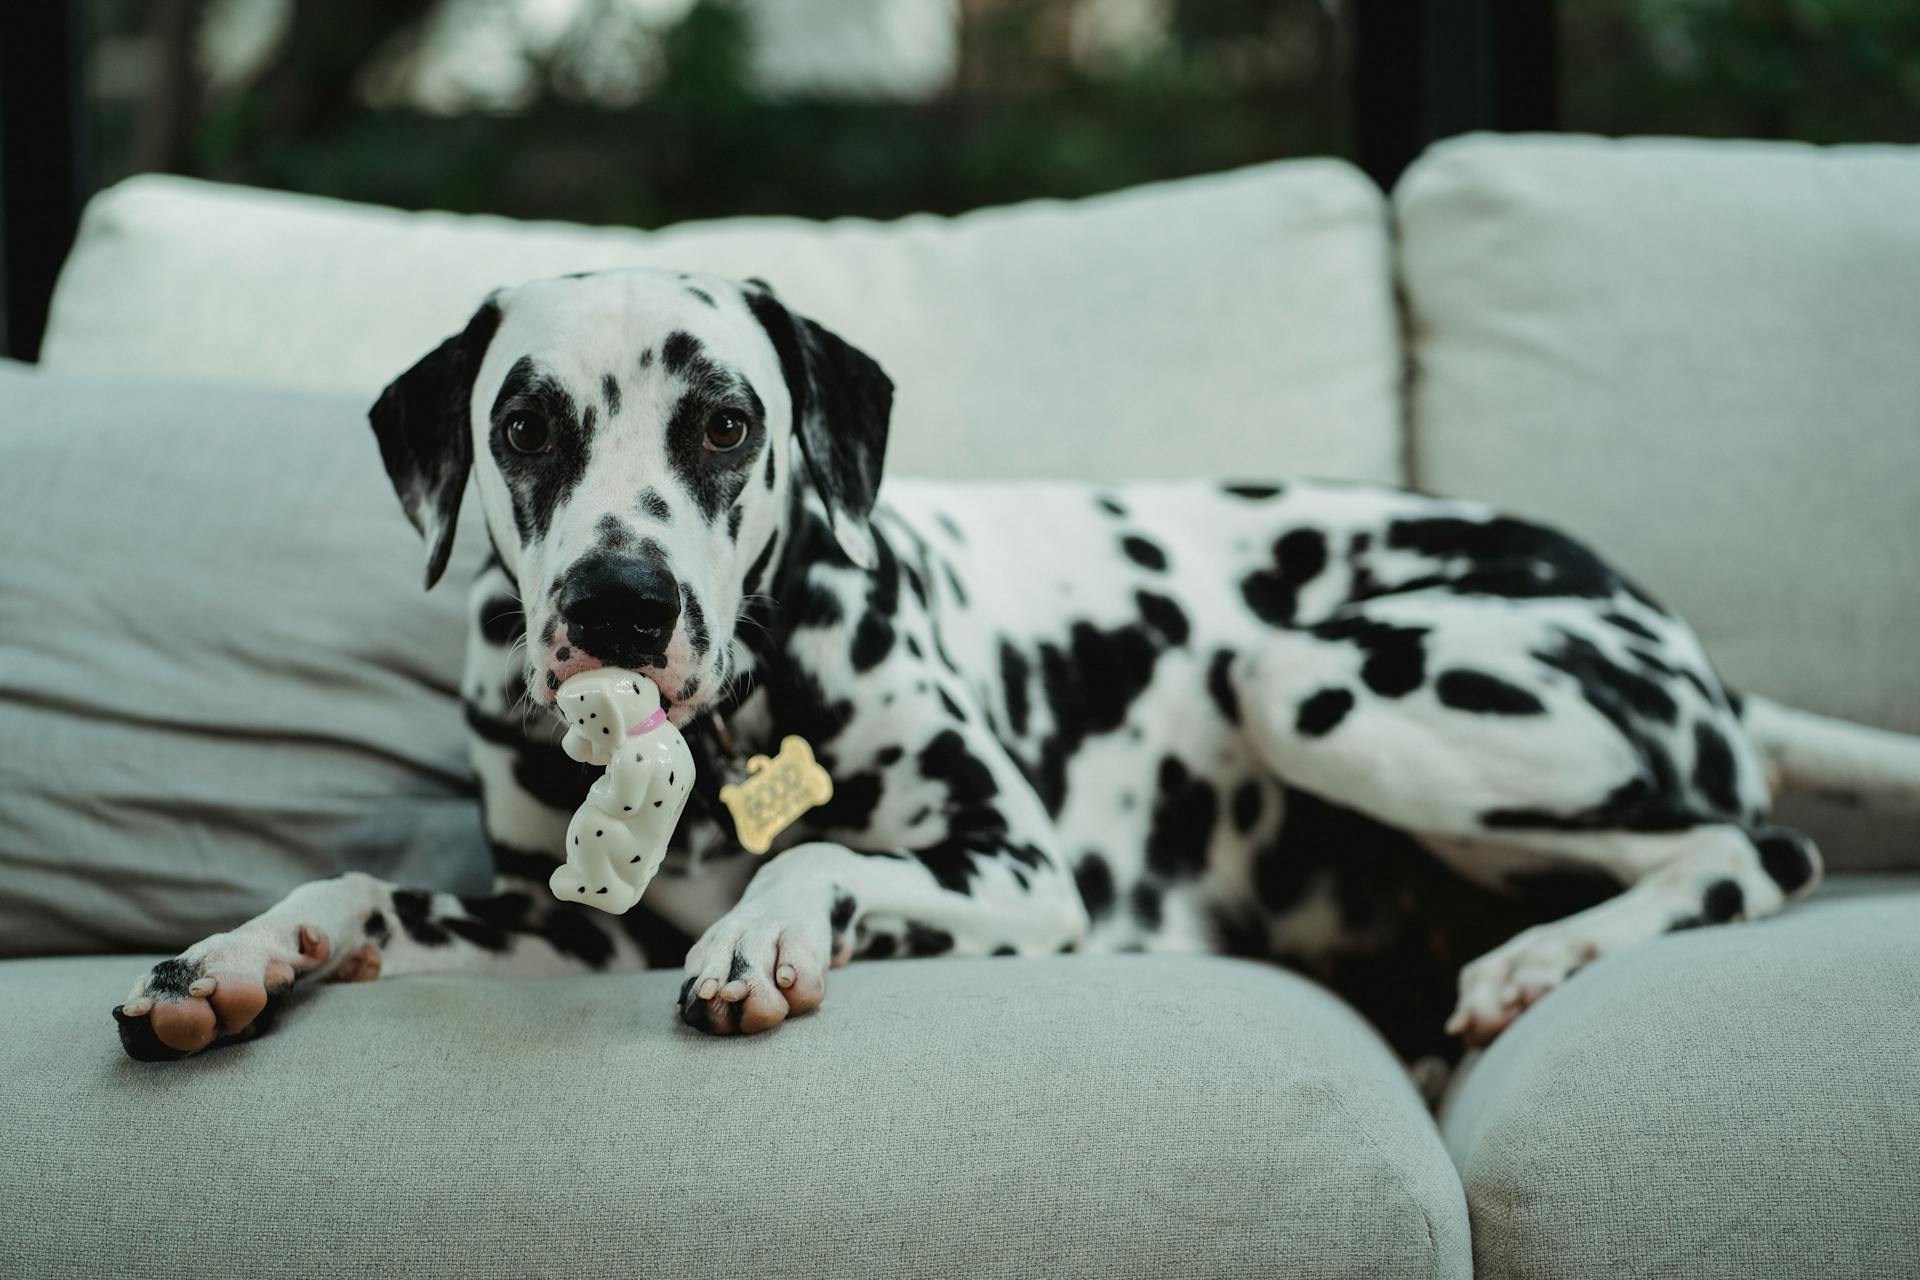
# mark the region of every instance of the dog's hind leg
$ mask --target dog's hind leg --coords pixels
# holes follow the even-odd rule
[[[1809,889],[1817,872],[1818,854],[1804,836],[1783,828],[1744,829],[1730,824],[1706,824],[1687,830],[1662,833],[1613,832],[1553,833],[1536,841],[1564,856],[1585,861],[1633,879],[1626,891],[1582,912],[1528,929],[1461,969],[1459,999],[1446,1029],[1472,1045],[1483,1045],[1579,968],[1608,953],[1676,930],[1766,917]]]
[[[1810,841],[1765,823],[1767,796],[1759,757],[1684,626],[1648,606],[1636,617],[1574,599],[1511,600],[1438,592],[1376,598],[1302,628],[1277,628],[1241,658],[1233,673],[1251,746],[1284,782],[1413,834],[1458,872],[1496,887],[1511,887],[1511,872],[1547,859],[1602,872],[1628,888],[1622,895],[1572,917],[1526,931],[1464,970],[1454,1028],[1476,1042],[1488,1039],[1582,962],[1678,926],[1764,916],[1813,887],[1820,863]]]

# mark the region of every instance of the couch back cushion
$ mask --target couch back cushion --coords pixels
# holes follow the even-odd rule
[[[1411,335],[1414,477],[1422,487],[1497,501],[1547,519],[1598,544],[1617,564],[1692,621],[1728,682],[1823,712],[1920,733],[1920,488],[1920,149],[1560,137],[1464,138],[1435,148],[1412,168],[1394,194]],[[1836,865],[1920,864],[1920,824],[1792,801],[1782,815],[1814,832]]]
[[[945,477],[1093,477],[1319,474],[1387,480],[1402,479],[1399,342],[1383,196],[1358,170],[1334,160],[1282,162],[1070,203],[1040,202],[946,219],[922,215],[892,222],[737,219],[644,232],[389,210],[154,176],[134,178],[94,198],[58,287],[42,358],[49,367],[76,372],[216,378],[371,396],[464,321],[486,292],[502,284],[602,267],[649,265],[767,278],[790,304],[876,357],[899,384],[889,469]]]
[[[0,956],[105,949],[170,950],[248,918],[304,880],[359,868],[411,883],[475,890],[491,878],[456,698],[464,611],[458,586],[420,593],[418,541],[386,487],[360,399],[168,382],[69,378],[1,362],[0,538],[8,568],[0,577]],[[470,563],[486,543],[476,526],[455,546]]]

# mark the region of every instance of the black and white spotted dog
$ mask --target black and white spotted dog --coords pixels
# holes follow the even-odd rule
[[[1920,755],[1913,742],[1740,699],[1722,687],[1688,627],[1567,537],[1471,504],[1348,484],[892,484],[877,503],[893,388],[875,362],[749,282],[632,270],[533,283],[495,294],[468,325],[391,384],[370,413],[391,481],[429,546],[428,586],[444,572],[464,489],[475,481],[494,551],[474,590],[464,690],[499,885],[481,898],[405,889],[357,873],[302,886],[266,914],[155,967],[115,1013],[130,1054],[165,1059],[254,1035],[296,982],[460,969],[533,973],[685,962],[679,1017],[709,1033],[761,1032],[822,1002],[828,969],[855,957],[1215,950],[1287,962],[1342,990],[1412,1059],[1486,1041],[1585,962],[1674,929],[1766,916],[1814,886],[1820,863],[1808,840],[1766,822],[1771,782],[1796,780],[1915,792]],[[699,787],[646,901],[618,920],[555,902],[546,885],[592,773],[561,753],[552,693],[566,677],[604,663],[645,670],[696,751]],[[714,792],[786,733],[804,736],[833,776],[836,793],[761,859],[742,853]]]

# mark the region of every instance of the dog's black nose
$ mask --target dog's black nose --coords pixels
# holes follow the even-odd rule
[[[606,664],[627,667],[663,666],[665,650],[680,613],[680,585],[671,573],[653,562],[595,554],[579,559],[565,574],[558,604],[572,642]]]

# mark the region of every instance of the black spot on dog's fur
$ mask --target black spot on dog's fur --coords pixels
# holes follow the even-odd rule
[[[777,528],[768,538],[766,543],[750,565],[743,581],[743,594],[749,596],[758,595],[763,585],[767,571],[770,567],[778,538]]]
[[[988,766],[970,750],[958,730],[946,729],[934,737],[919,754],[920,772],[928,780],[944,784],[947,790],[949,809],[983,806],[998,795],[999,789]]]
[[[408,889],[398,889],[393,892],[391,901],[394,913],[403,931],[417,944],[427,947],[443,946],[451,940],[443,922],[433,919],[431,909],[431,895],[423,891]]]
[[[1735,782],[1735,764],[1732,752],[1726,739],[1708,723],[1701,721],[1695,724],[1695,764],[1693,772],[1694,785],[1719,814],[1736,817],[1741,810]]]
[[[1115,887],[1113,875],[1105,859],[1097,852],[1088,852],[1082,856],[1075,866],[1074,875],[1077,890],[1090,919],[1097,922],[1112,909],[1115,898]]]
[[[1481,824],[1492,830],[1525,830],[1530,829],[1573,832],[1611,830],[1647,832],[1671,832],[1698,825],[1698,819],[1676,804],[1670,792],[1663,792],[1639,777],[1620,785],[1595,804],[1583,809],[1558,812],[1544,809],[1521,807],[1487,810],[1480,815]]]
[[[682,374],[702,352],[702,343],[687,331],[677,330],[669,334],[662,347],[662,356],[664,367],[669,374]]]
[[[1671,725],[1679,710],[1671,694],[1660,683],[1614,662],[1589,640],[1561,630],[1559,648],[1534,654],[1535,658],[1544,665],[1572,676],[1578,682],[1583,697],[1617,725],[1630,726],[1633,718],[1642,717]]]
[[[940,687],[937,691],[941,703],[948,716],[957,721],[964,723],[968,721],[968,716],[961,706],[956,702],[945,687]]]
[[[953,950],[954,938],[951,933],[910,921],[906,924],[904,944],[907,955],[915,957],[927,957],[941,954]]]
[[[882,775],[873,771],[863,771],[849,775],[837,776],[834,781],[833,794],[826,802],[809,811],[807,818],[808,826],[824,831],[862,831],[869,825],[884,789]]]
[[[1469,669],[1453,669],[1440,673],[1435,682],[1435,693],[1442,704],[1453,709],[1476,714],[1517,716],[1544,714],[1545,706],[1533,693],[1492,675]]]
[[[613,514],[609,513],[600,517],[595,526],[595,542],[599,548],[612,552],[624,552],[634,545],[635,538],[631,530]]]
[[[1631,587],[1581,544],[1554,530],[1509,517],[1474,519],[1448,516],[1396,520],[1388,528],[1386,541],[1389,548],[1413,552],[1440,561],[1445,566],[1435,583],[1455,593],[1524,598],[1563,596],[1604,599]]]
[[[636,508],[639,513],[657,522],[669,522],[672,517],[672,509],[670,503],[656,488],[649,486],[641,490],[636,496]]]
[[[1121,549],[1131,560],[1145,568],[1158,572],[1167,570],[1168,565],[1167,556],[1160,546],[1144,536],[1136,534],[1127,534],[1121,538]]]
[[[1002,640],[999,650],[1002,689],[1004,693],[1010,730],[1015,737],[1022,737],[1026,735],[1030,711],[1029,688],[1029,665],[1025,657],[1008,642]]]
[[[688,285],[684,288],[688,294],[708,307],[717,309],[718,305],[713,296],[704,290],[695,286]]]
[[[836,890],[834,896],[829,918],[830,929],[836,940],[843,934],[854,916],[857,904],[855,898],[843,890]]]
[[[895,642],[895,631],[891,621],[878,613],[871,610],[864,613],[855,629],[850,654],[852,666],[856,673],[869,671],[880,664],[892,650]]]
[[[1253,501],[1262,501],[1276,497],[1281,491],[1281,486],[1270,484],[1226,484],[1221,487],[1221,491],[1230,496]]]
[[[1355,704],[1354,694],[1343,688],[1327,688],[1314,693],[1299,704],[1295,724],[1296,732],[1304,736],[1318,737],[1326,735],[1339,725]]]
[[[1227,723],[1237,726],[1240,722],[1240,710],[1238,697],[1231,680],[1231,670],[1235,655],[1231,651],[1223,649],[1215,652],[1210,662],[1207,681],[1209,695]]]
[[[1146,845],[1147,866],[1160,876],[1198,875],[1205,870],[1208,850],[1220,806],[1216,791],[1206,780],[1195,776],[1179,759],[1165,756],[1159,767],[1156,799]]]
[[[1107,514],[1116,518],[1126,518],[1128,511],[1114,496],[1107,494],[1100,494],[1095,496],[1095,504],[1099,509]]]
[[[503,647],[513,644],[525,635],[525,615],[520,603],[507,595],[489,596],[483,603],[478,614],[478,622],[481,635],[486,642],[497,647]]]
[[[390,935],[390,926],[384,914],[377,910],[369,912],[363,923],[363,930],[369,940],[377,946],[385,943]]]
[[[1278,538],[1273,547],[1274,568],[1254,571],[1243,578],[1240,585],[1243,598],[1256,617],[1269,624],[1278,626],[1290,624],[1295,616],[1299,591],[1326,569],[1328,552],[1325,536],[1315,529],[1296,529]]]
[[[596,970],[605,968],[613,954],[613,942],[588,916],[586,909],[561,906],[545,914],[540,920],[537,932],[557,953],[576,959]]]
[[[622,393],[617,379],[613,373],[609,372],[602,375],[601,383],[602,396],[605,402],[607,414],[611,418],[619,413],[622,405]]]
[[[1738,917],[1744,908],[1744,895],[1739,885],[1731,879],[1720,879],[1710,884],[1703,895],[1701,916],[1709,923],[1724,923]]]
[[[1155,631],[1170,645],[1184,645],[1189,637],[1190,625],[1186,614],[1174,600],[1158,593],[1142,591],[1136,594],[1136,603],[1147,625]]]
[[[186,997],[190,985],[200,976],[198,969],[182,957],[176,957],[158,962],[149,973],[146,988],[146,994],[158,997]]]
[[[1763,869],[1783,892],[1790,895],[1804,888],[1814,877],[1816,866],[1807,841],[1797,833],[1780,828],[1768,828],[1755,833],[1752,838]]]
[[[1397,626],[1349,615],[1323,623],[1309,629],[1319,639],[1353,644],[1363,652],[1362,680],[1371,691],[1386,697],[1399,697],[1411,693],[1424,682],[1426,628]]]
[[[1065,649],[1046,642],[1039,646],[1040,684],[1053,718],[1053,732],[1041,742],[1039,760],[1028,769],[1029,777],[1050,813],[1057,815],[1065,799],[1067,762],[1090,737],[1112,732],[1122,726],[1128,708],[1150,683],[1160,649],[1141,627],[1125,626],[1109,630],[1081,621],[1072,626]]]
[[[1231,803],[1232,817],[1235,828],[1243,835],[1251,834],[1258,822],[1263,808],[1261,787],[1256,781],[1248,780],[1235,789]]]
[[[506,931],[486,921],[461,917],[446,917],[440,922],[447,932],[481,949],[498,952],[506,949],[509,944],[509,937]]]
[[[1163,916],[1163,893],[1159,887],[1148,881],[1142,881],[1135,884],[1130,896],[1133,915],[1142,927],[1152,930],[1160,926]]]
[[[1629,616],[1617,611],[1610,611],[1602,615],[1602,620],[1612,626],[1646,641],[1658,641],[1658,635],[1643,624]]]

